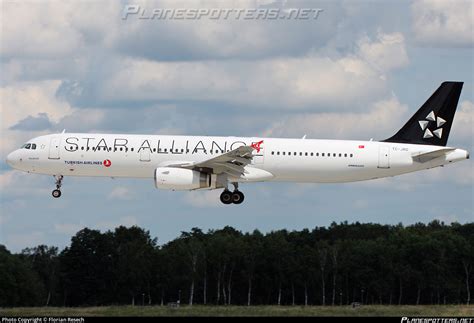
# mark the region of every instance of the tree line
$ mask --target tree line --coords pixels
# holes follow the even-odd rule
[[[256,230],[251,233],[243,233],[231,227],[204,232],[196,227],[162,246],[145,229],[135,226],[128,228],[121,226],[112,231],[105,232],[84,228],[73,236],[69,246],[59,252],[58,248],[42,245],[25,249],[19,254],[11,254],[4,245],[0,245],[0,306],[95,306],[116,304],[153,305],[178,301],[182,304],[255,305],[265,304],[286,305],[345,305],[357,302],[364,304],[470,304],[473,285],[474,247],[474,223],[445,225],[437,220],[426,225],[420,223],[409,226],[351,223],[333,223],[328,227],[317,227],[311,230],[294,231],[280,230],[264,234]]]

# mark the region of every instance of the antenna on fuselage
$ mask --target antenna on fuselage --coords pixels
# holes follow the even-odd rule
[[[66,131],[66,129],[63,129],[62,133],[63,135]]]
[[[302,138],[302,139],[306,139],[306,133]]]

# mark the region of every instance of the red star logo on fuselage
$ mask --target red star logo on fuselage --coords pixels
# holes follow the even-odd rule
[[[264,141],[262,139],[261,141],[254,143],[251,144],[251,148],[252,146],[257,152],[258,154],[262,148],[261,147],[261,143],[262,145]]]

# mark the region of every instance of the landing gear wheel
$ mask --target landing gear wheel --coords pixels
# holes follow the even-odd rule
[[[232,194],[232,202],[235,204],[241,204],[244,200],[244,194],[241,192],[237,190],[235,190]]]
[[[55,198],[59,198],[61,195],[61,191],[58,189],[52,191],[52,196]]]
[[[230,191],[226,190],[225,190],[221,193],[220,198],[221,202],[224,204],[231,204],[233,201],[232,197],[232,193]]]
[[[61,175],[54,175],[55,182],[56,186],[56,189],[52,191],[52,195],[54,198],[58,198],[61,196],[61,192],[60,189],[62,185],[62,181],[64,177]]]

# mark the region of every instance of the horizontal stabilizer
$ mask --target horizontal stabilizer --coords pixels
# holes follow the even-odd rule
[[[413,160],[420,163],[424,163],[430,161],[439,157],[445,156],[447,153],[455,150],[455,148],[445,148],[437,150],[423,153],[424,152],[419,152],[412,155]]]

